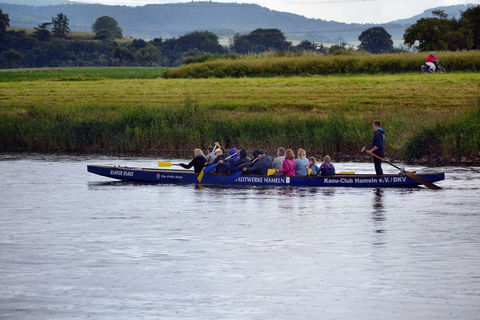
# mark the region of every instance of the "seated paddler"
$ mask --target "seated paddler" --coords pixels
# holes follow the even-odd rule
[[[190,169],[193,165],[194,169],[195,174],[196,173],[200,173],[205,164],[206,160],[203,153],[201,149],[197,148],[195,149],[194,150],[194,159],[191,160],[189,164],[180,163],[179,165],[186,169]]]
[[[320,174],[324,176],[328,176],[336,174],[335,173],[335,168],[333,164],[331,162],[331,157],[328,155],[326,155],[323,160],[323,162],[320,167]]]
[[[246,167],[242,168],[242,169],[246,174],[267,175],[268,169],[272,169],[273,165],[273,160],[271,156],[267,156],[263,150],[258,150],[258,152],[254,152],[254,154],[257,154],[257,159],[253,164],[251,167],[246,168]]]
[[[211,171],[214,173],[224,175],[230,175],[230,171],[226,165],[227,165],[227,162],[225,160],[225,155],[222,149],[220,148],[219,148],[215,150],[215,153],[216,157],[213,163],[213,164],[218,163],[219,163],[216,167],[214,171]]]
[[[233,162],[229,161],[222,162],[224,161],[218,161],[230,170],[233,174],[238,172],[238,171],[242,170],[243,167],[248,167],[251,163],[250,159],[247,155],[247,151],[245,149],[241,149],[237,161]],[[234,150],[237,151],[237,149],[233,148]]]

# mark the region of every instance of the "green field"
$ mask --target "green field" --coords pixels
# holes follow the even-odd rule
[[[227,147],[262,148],[273,150],[280,146],[296,148],[305,147],[309,153],[322,154],[329,153],[356,154],[361,147],[370,143],[372,133],[371,124],[374,119],[381,120],[387,133],[387,152],[389,156],[403,158],[420,157],[437,154],[449,158],[464,156],[475,157],[480,150],[480,73],[372,75],[335,75],[302,77],[175,79],[157,78],[162,70],[146,68],[87,69],[63,69],[10,72],[0,82],[0,134],[2,151],[51,151],[56,150],[80,152],[150,152],[190,150],[195,147],[204,147],[218,140]],[[124,76],[131,71],[131,79]],[[19,81],[22,76],[29,80]]]
[[[24,69],[14,69],[0,70],[0,82],[25,81],[35,81],[39,80],[56,81],[77,81],[92,80],[115,79],[154,79],[160,77],[167,68],[137,67],[107,67],[103,68],[97,67],[87,67],[73,68],[46,68]]]

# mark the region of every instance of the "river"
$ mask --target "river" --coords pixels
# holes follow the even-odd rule
[[[275,187],[229,188],[125,183],[91,174],[86,171],[87,164],[106,164],[154,167],[157,160],[179,160],[129,157],[22,154],[1,154],[0,162],[0,319],[7,319],[304,319],[479,319],[480,308],[480,167],[450,167],[430,168],[407,166],[409,170],[446,171],[446,180],[436,183],[444,189],[439,191],[422,188],[394,189],[312,188]],[[373,172],[373,163],[335,163],[338,171]],[[397,170],[384,165],[386,174]]]

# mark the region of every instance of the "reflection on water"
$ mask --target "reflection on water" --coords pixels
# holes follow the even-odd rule
[[[181,186],[126,183],[86,173],[86,164],[106,164],[151,167],[160,159],[96,156],[2,155],[0,159],[1,196],[0,203],[0,319],[54,319],[79,318],[110,319],[404,319],[476,319],[480,311],[480,254],[479,250],[480,218],[479,208],[480,168],[454,167],[427,169],[447,171],[447,180],[439,183],[445,190],[435,191],[422,188],[400,189],[375,189],[333,188]],[[335,163],[339,171],[372,172],[372,163]],[[419,171],[423,168],[408,168]]]
[[[372,219],[374,223],[374,233],[379,234],[385,233],[384,224],[386,220],[384,207],[383,200],[383,194],[384,190],[380,188],[377,188],[373,191],[374,195],[372,205],[373,209],[372,214]],[[376,246],[381,246],[385,244],[383,235],[377,235],[373,243]]]
[[[373,206],[372,204],[373,210],[373,219],[378,222],[380,221],[384,221],[385,219],[384,213],[383,194],[384,190],[380,188],[378,188],[374,190]]]

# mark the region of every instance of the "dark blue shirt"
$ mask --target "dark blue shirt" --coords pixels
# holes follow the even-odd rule
[[[262,158],[255,162],[253,166],[247,169],[247,173],[252,174],[263,175],[267,175],[268,169],[272,168],[273,162],[273,160],[271,156],[265,156]]]
[[[385,147],[385,133],[383,129],[381,128],[379,128],[375,131],[372,142],[372,147],[376,146],[378,148],[374,153],[382,154],[383,155]]]

